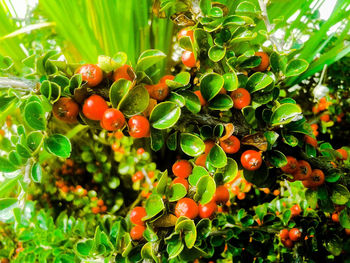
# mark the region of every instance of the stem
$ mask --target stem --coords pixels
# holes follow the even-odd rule
[[[0,87],[11,87],[17,90],[24,92],[33,91],[33,92],[35,91],[36,83],[28,80],[19,79],[15,79],[4,77],[0,77]]]

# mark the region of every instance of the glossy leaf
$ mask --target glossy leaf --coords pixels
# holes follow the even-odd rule
[[[164,53],[158,50],[152,49],[154,50],[147,50],[142,53],[139,58],[137,62],[136,69],[136,71],[144,71],[146,70],[155,64],[163,60],[166,56]]]
[[[224,85],[224,81],[223,77],[218,74],[214,73],[210,73],[205,75],[202,79],[200,83],[200,90],[203,97],[208,101],[209,101],[215,97],[219,92],[223,86]]]
[[[7,173],[13,172],[17,170],[17,167],[10,162],[10,161],[3,157],[0,157],[0,172]]]
[[[226,73],[223,75],[224,81],[224,86],[223,86],[225,90],[230,91],[236,90],[238,87],[238,80],[237,76],[235,72],[229,72],[231,73]]]
[[[226,51],[226,49],[218,46],[213,46],[209,49],[208,53],[208,57],[214,62],[217,62],[224,58]]]
[[[167,194],[169,202],[173,202],[177,201],[186,196],[187,192],[187,191],[184,185],[179,183],[176,183],[171,186]]]
[[[187,133],[181,133],[180,138],[180,146],[183,152],[188,155],[194,157],[199,155],[204,152],[205,146],[203,141],[197,136],[193,134]]]
[[[123,114],[127,116],[131,116],[142,113],[145,109],[146,110],[149,104],[149,94],[145,87],[142,86],[144,85],[138,85],[130,90],[125,96],[123,100],[120,103],[119,108],[123,113]]]
[[[68,138],[60,134],[55,134],[50,136],[44,140],[44,146],[46,150],[50,153],[63,158],[67,158],[69,157],[72,150],[71,144]]]
[[[213,166],[217,168],[221,168],[225,166],[227,163],[227,158],[225,153],[221,147],[216,144],[211,150],[207,158],[208,158],[209,163]]]
[[[33,152],[36,151],[41,144],[43,140],[43,134],[38,131],[34,131],[30,133],[29,133],[26,139],[26,144],[29,149]]]
[[[204,175],[206,176],[202,176],[198,181],[196,185],[197,190],[196,191],[196,195],[195,193],[194,199],[198,201],[202,204],[206,204],[210,202],[212,200],[214,193],[215,195],[216,185],[214,179],[210,176],[208,175]]]
[[[196,186],[200,178],[206,175],[209,175],[208,171],[204,168],[200,166],[195,166],[192,171],[192,173],[189,177],[188,179],[189,183],[193,186]]]
[[[246,85],[246,89],[251,93],[264,89],[272,83],[273,83],[273,78],[266,74],[259,72],[257,72],[250,76]]]
[[[218,94],[215,98],[210,101],[208,107],[209,109],[214,110],[226,111],[233,107],[233,102],[230,96],[229,96],[225,94]]]
[[[46,122],[44,112],[44,110],[41,104],[37,102],[33,101],[29,103],[25,106],[24,113],[24,117],[28,125],[35,130],[45,130],[46,126]]]
[[[277,109],[276,108],[273,112],[271,118],[271,122],[272,126],[283,125],[287,124],[293,121],[298,119],[301,116],[302,112],[301,108],[298,105],[290,103],[280,105]]]
[[[175,232],[177,233],[181,233],[183,234],[185,243],[188,248],[192,248],[194,245],[197,237],[197,233],[195,225],[193,220],[186,219],[177,223],[175,227]]]
[[[165,208],[163,200],[161,195],[152,193],[148,198],[145,203],[145,207],[147,214],[142,220],[144,221],[150,219],[154,217],[161,212]]]
[[[162,102],[155,107],[151,113],[150,118],[150,122],[154,128],[159,129],[166,129],[171,127],[176,124],[180,116],[181,112],[181,110],[176,103],[172,102]]]
[[[295,59],[291,61],[290,61],[287,66],[286,69],[285,76],[288,77],[300,75],[302,73],[307,70],[308,66],[308,62],[303,59]]]
[[[132,82],[128,80],[124,79],[121,79],[116,82],[113,83],[110,88],[109,93],[110,102],[112,103],[113,108],[117,108],[119,104],[126,95],[131,88],[132,86]]]

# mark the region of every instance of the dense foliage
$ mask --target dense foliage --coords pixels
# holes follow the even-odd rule
[[[175,54],[181,50],[181,62],[169,68],[164,67],[164,60],[174,54],[148,48],[136,58],[128,59],[127,53],[119,52],[112,56],[100,55],[96,63],[72,63],[62,60],[59,51],[50,51],[43,54],[34,53],[26,58],[18,68],[29,74],[19,80],[12,76],[14,69],[10,57],[2,57],[2,69],[6,77],[0,78],[0,106],[3,123],[0,138],[1,149],[0,170],[5,179],[0,186],[0,216],[1,224],[0,257],[18,262],[266,262],[329,262],[350,260],[350,194],[349,190],[350,148],[338,141],[335,149],[324,135],[338,118],[345,118],[347,102],[340,102],[348,86],[336,77],[330,78],[332,90],[324,92],[321,87],[315,107],[302,92],[305,87],[317,88],[312,78],[300,84],[301,89],[294,91],[290,86],[308,71],[309,63],[301,55],[297,58],[294,51],[282,50],[271,33],[265,6],[251,1],[213,2],[209,0],[195,1],[162,0],[154,3],[153,12],[160,17],[170,17],[179,28],[173,50]],[[318,139],[318,124],[322,127],[322,140]],[[262,22],[266,29],[255,30]],[[338,63],[348,63],[346,57]]]

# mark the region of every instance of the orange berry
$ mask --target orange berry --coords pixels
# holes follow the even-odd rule
[[[92,207],[91,209],[92,213],[97,214],[100,212],[100,208],[98,206],[96,207]]]
[[[320,116],[320,120],[325,122],[329,122],[330,120],[330,116],[327,114],[322,114],[324,115]]]
[[[341,154],[342,158],[339,159],[346,160],[348,159],[348,154],[346,150],[341,148],[342,149],[335,150]]]
[[[103,206],[104,205],[104,201],[101,199],[100,198],[97,202],[98,207],[99,206]]]
[[[273,195],[278,196],[280,194],[280,190],[276,189],[273,191]]]
[[[137,153],[138,155],[142,155],[145,151],[143,148],[139,148],[138,150],[137,148]]]
[[[105,205],[101,206],[100,210],[101,208],[101,212],[106,212],[107,211],[107,207],[108,206]]]
[[[172,167],[172,171],[174,175],[183,178],[187,178],[192,172],[192,166],[190,162],[186,160],[179,160],[175,162]]]
[[[333,222],[339,223],[339,217],[338,213],[333,213],[331,217]]]
[[[241,200],[245,199],[246,195],[244,192],[241,192],[237,194],[237,198],[240,200]]]
[[[196,90],[198,91],[194,91],[194,93],[198,98],[200,102],[200,105],[203,106],[207,104],[207,102],[202,95],[200,91],[201,90]]]
[[[199,155],[195,161],[195,163],[198,167],[199,166],[205,167],[206,159],[208,154],[204,153],[205,154],[201,154],[200,157]]]

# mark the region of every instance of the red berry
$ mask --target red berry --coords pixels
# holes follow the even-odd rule
[[[141,240],[143,238],[143,234],[146,228],[144,226],[140,225],[137,225],[133,227],[130,231],[130,235],[133,241],[134,240]]]
[[[194,41],[194,34],[193,30],[187,29],[189,28],[185,28],[181,30],[178,34],[178,39],[179,39],[186,36],[190,37],[191,41]]]
[[[166,84],[166,80],[174,80],[175,78],[175,76],[171,75],[166,75],[162,77],[159,82],[160,83]]]
[[[109,131],[115,131],[123,127],[125,123],[125,118],[123,114],[123,113],[116,109],[112,108],[108,109],[104,112],[103,117],[101,122],[101,126],[105,129]]]
[[[86,64],[82,66],[75,72],[82,75],[82,79],[87,82],[87,84],[91,87],[97,86],[102,80],[103,78],[103,73],[101,69],[96,65],[92,64]]]
[[[217,208],[217,206],[215,202],[213,201],[210,202],[204,205],[199,204],[199,216],[202,218],[209,218],[216,212]]]
[[[134,208],[133,209],[130,214],[130,221],[135,224],[138,225],[144,225],[144,221],[141,219],[147,215],[145,208],[141,207],[142,206],[138,206]]]
[[[302,181],[303,185],[307,188],[312,188],[312,189],[316,188],[324,183],[325,179],[325,176],[322,170],[318,169],[313,169],[315,170],[312,170],[310,177],[309,176],[306,180]]]
[[[212,199],[216,201],[216,203],[225,203],[229,200],[230,194],[229,196],[229,192],[225,186],[221,185],[216,188],[216,191]]]
[[[220,145],[225,152],[229,154],[233,154],[239,151],[240,147],[240,143],[239,139],[235,136],[232,135],[227,139],[223,141],[220,141]]]
[[[172,182],[172,184],[176,184],[178,183],[184,185],[184,186],[186,189],[187,191],[189,187],[189,184],[187,180],[183,178],[179,177],[176,177]]]
[[[341,148],[342,149],[335,150],[341,154],[342,158],[339,159],[346,160],[348,159],[348,154],[346,150]]]
[[[246,150],[241,156],[241,163],[243,167],[247,170],[251,170],[252,171],[256,170],[260,168],[262,164],[262,160],[261,155],[260,153],[254,150]]]
[[[301,233],[299,229],[297,228],[292,228],[289,232],[289,236],[290,240],[294,241],[298,241],[301,237]]]
[[[243,88],[239,88],[231,92],[231,97],[233,101],[234,105],[232,106],[237,109],[241,109],[249,105],[251,101],[251,97],[249,92],[245,89]]]
[[[52,112],[55,117],[60,120],[67,123],[75,123],[77,122],[77,118],[79,111],[79,106],[73,99],[66,97],[61,97],[60,99],[53,104]]]
[[[299,167],[297,159],[291,156],[287,156],[287,165],[286,165],[282,167],[281,166],[281,170],[285,173],[291,174],[295,173],[298,169]]]
[[[198,90],[194,91],[194,93],[198,98],[200,102],[200,105],[203,106],[207,104],[207,102],[202,95],[200,91],[201,90]]]
[[[281,240],[285,240],[289,239],[289,233],[288,229],[283,229],[281,230],[279,235],[280,235]]]
[[[339,217],[338,213],[333,213],[331,217],[333,222],[339,223]]]
[[[129,133],[131,137],[138,138],[149,137],[150,135],[150,125],[148,119],[143,116],[139,115],[138,115],[130,118],[128,122],[129,129]]]
[[[195,201],[189,198],[183,198],[178,201],[175,207],[175,214],[177,217],[184,216],[185,216],[191,219],[195,219],[198,215],[199,211],[198,206]]]
[[[295,180],[300,180],[302,181],[308,179],[310,177],[312,170],[311,166],[310,165],[307,161],[303,160],[298,161],[298,163],[299,168],[293,175]]]
[[[103,119],[102,118],[104,113],[108,108],[107,102],[100,96],[98,95],[92,95],[87,99],[85,101],[83,107],[83,114],[89,119],[98,121]]]
[[[195,57],[193,52],[189,51],[185,50],[187,51],[184,51],[181,58],[184,65],[190,68],[194,67],[196,66],[196,62]]]
[[[316,139],[308,135],[305,135],[304,138],[305,143],[306,143],[316,148],[318,145],[318,143]]]
[[[260,65],[252,69],[255,71],[257,71],[261,72],[266,70],[269,66],[269,57],[267,53],[263,52],[255,52],[255,56],[259,56],[261,57],[261,61]]]
[[[187,178],[192,172],[192,166],[190,162],[186,160],[179,160],[175,162],[172,167],[172,171],[174,175],[183,178]]]
[[[139,148],[138,150],[137,148],[137,153],[138,155],[142,155],[145,151],[143,148]]]
[[[132,68],[128,65],[126,64],[122,66],[114,71],[113,76],[114,81],[118,81],[120,79],[125,79],[131,81],[133,81],[132,76],[131,78],[128,72],[130,72],[132,75]]]
[[[282,240],[283,245],[288,248],[292,248],[294,245],[293,241],[289,239],[285,239],[287,240]]]
[[[301,209],[299,205],[297,204],[296,204],[292,206],[291,209],[291,213],[292,217],[295,217],[300,215],[301,211]]]
[[[132,177],[132,181],[135,182],[136,182],[143,179],[144,177],[144,175],[142,171],[139,171],[135,173]]]

